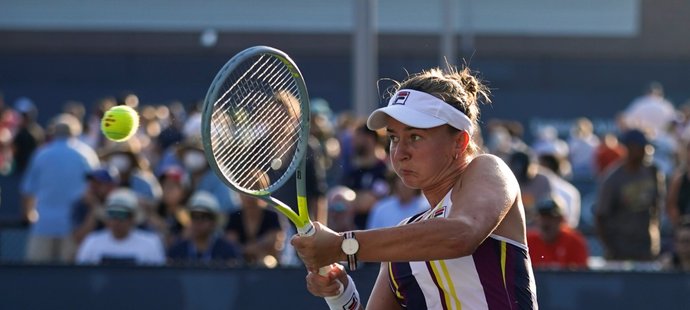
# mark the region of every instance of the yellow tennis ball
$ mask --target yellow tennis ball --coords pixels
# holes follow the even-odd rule
[[[101,121],[101,130],[106,137],[111,140],[117,142],[121,142],[130,138],[136,131],[139,125],[139,117],[136,111],[131,107],[124,105],[117,105],[106,111]]]

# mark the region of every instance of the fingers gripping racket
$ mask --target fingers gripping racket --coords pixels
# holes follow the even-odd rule
[[[310,120],[309,98],[304,80],[296,64],[282,51],[266,46],[255,46],[242,51],[230,59],[217,74],[209,89],[204,102],[202,118],[202,141],[206,156],[213,170],[229,187],[241,193],[262,199],[289,218],[295,225],[299,234],[312,236],[315,232],[308,213],[305,184],[305,160]],[[296,175],[298,212],[272,196],[273,192],[282,186],[294,174]],[[319,273],[328,272],[325,266]]]

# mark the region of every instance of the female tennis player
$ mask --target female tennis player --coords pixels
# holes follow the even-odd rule
[[[393,169],[407,186],[421,189],[432,208],[403,221],[398,227],[337,233],[315,222],[317,233],[310,237],[295,236],[291,241],[308,269],[307,288],[313,295],[325,297],[331,309],[352,309],[363,308],[354,283],[342,268],[334,268],[325,276],[317,275],[318,267],[346,260],[353,271],[358,262],[382,262],[377,280],[368,301],[367,309],[537,309],[536,288],[526,244],[524,212],[518,182],[507,165],[497,157],[481,153],[473,139],[477,131],[480,102],[489,102],[489,90],[467,68],[444,71],[437,68],[412,75],[398,85],[387,106],[374,111],[368,118],[367,125],[373,131],[384,127],[390,140],[390,158]]]

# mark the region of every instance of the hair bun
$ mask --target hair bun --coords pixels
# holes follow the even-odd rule
[[[460,80],[464,87],[466,91],[476,98],[480,90],[480,84],[478,80],[471,74],[467,68],[465,68],[465,69],[457,73],[460,75]]]

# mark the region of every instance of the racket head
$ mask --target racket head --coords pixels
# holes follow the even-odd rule
[[[299,168],[306,154],[309,133],[310,115],[308,95],[305,83],[301,73],[296,65],[288,55],[277,49],[265,46],[254,46],[242,51],[230,59],[216,75],[205,97],[202,114],[202,142],[207,159],[211,167],[227,186],[241,193],[261,198],[276,206],[283,213],[294,211],[269,195],[284,184]],[[292,214],[285,214],[299,226]],[[302,224],[306,220],[301,216],[297,216]]]

